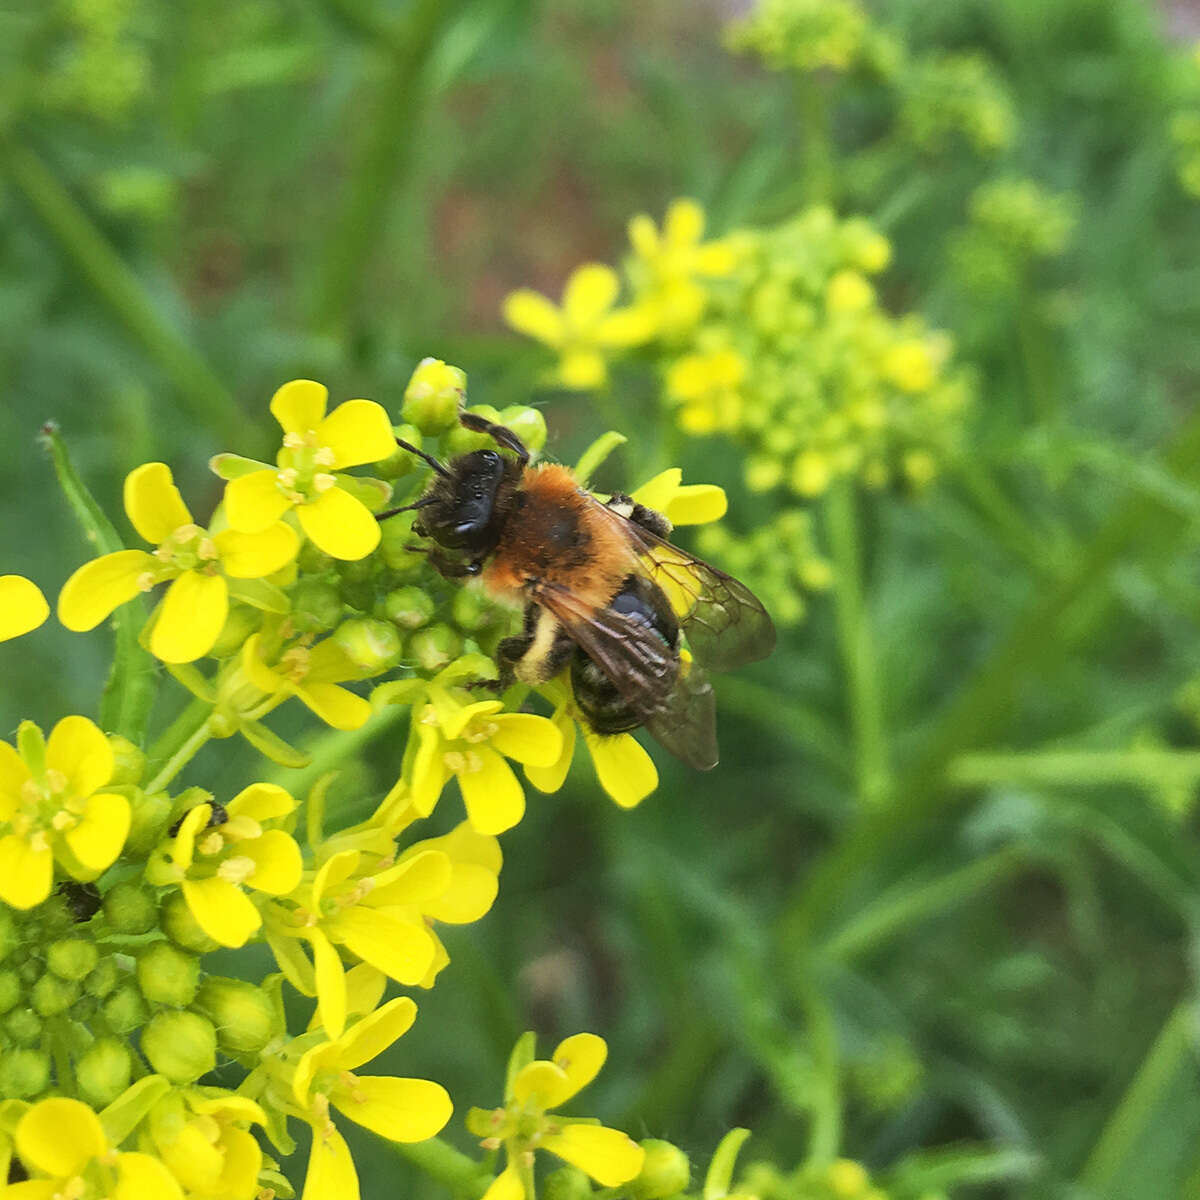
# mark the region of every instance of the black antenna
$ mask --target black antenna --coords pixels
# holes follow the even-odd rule
[[[403,512],[421,509],[435,502],[435,497],[423,497],[415,502],[390,509],[376,515],[376,520],[381,521]]]
[[[437,459],[402,439],[396,438],[398,446],[422,459],[438,474],[444,477],[449,477],[449,471]]]

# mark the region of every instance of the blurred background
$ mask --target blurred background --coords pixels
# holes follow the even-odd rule
[[[460,1112],[499,1101],[507,1052],[523,1028],[547,1039],[589,1028],[609,1039],[609,1065],[588,1107],[635,1136],[667,1136],[702,1162],[733,1124],[753,1129],[744,1157],[784,1170],[830,1152],[858,1160],[895,1196],[1200,1198],[1196,938],[1200,783],[1200,11],[1146,0],[8,0],[0,6],[0,564],[53,590],[89,555],[54,484],[35,434],[56,419],[86,479],[114,519],[131,466],[169,461],[197,514],[208,514],[220,484],[206,466],[221,449],[265,454],[273,445],[266,400],[282,381],[305,375],[397,410],[410,372],[428,354],[467,371],[471,401],[543,408],[550,455],[570,463],[599,432],[629,436],[596,482],[627,488],[679,464],[690,481],[718,482],[732,500],[724,532],[697,544],[761,592],[782,623],[779,651],[767,663],[718,682],[723,763],[699,777],[658,752],[660,790],[631,813],[601,795],[585,766],[506,838],[501,897],[489,918],[446,935],[452,962],[392,1070],[442,1079]],[[924,396],[927,365],[954,397],[880,453],[810,448],[792,413],[794,396],[836,407],[821,347],[853,360],[857,326],[838,328],[769,294],[727,316],[757,337],[788,304],[792,374],[776,378],[769,411],[751,386],[739,416],[705,422],[682,418],[669,343],[636,349],[611,366],[611,385],[593,394],[556,383],[554,352],[504,326],[503,299],[530,286],[556,299],[578,264],[628,256],[626,222],[681,196],[701,203],[710,236],[764,230],[759,253],[820,257],[838,218],[862,218],[890,246],[871,271],[872,304],[904,330],[922,314],[911,358],[889,359],[893,387]],[[51,625],[6,657],[0,725],[93,711],[110,649],[106,631],[69,639]],[[365,747],[338,785],[347,812],[364,812],[400,766],[400,733]],[[381,1144],[356,1146],[366,1197],[440,1194]],[[204,760],[232,788],[255,767],[226,743]],[[834,1195],[760,1180],[764,1196]]]

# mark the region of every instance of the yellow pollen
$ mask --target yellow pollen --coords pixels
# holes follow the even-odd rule
[[[32,779],[28,779],[21,786],[20,793],[23,804],[28,805],[36,804],[43,798],[43,792],[41,787]]]
[[[534,1154],[532,1150],[525,1150],[521,1155],[521,1164],[526,1168],[532,1168],[534,1164],[535,1158]]]
[[[420,717],[419,722],[425,725],[438,725],[438,718],[436,712],[432,706],[427,706]]]
[[[475,773],[483,770],[483,760],[481,756],[473,751],[468,751],[465,756],[465,771],[469,773]]]
[[[152,552],[154,557],[164,562],[169,562],[172,558],[174,553],[168,545],[164,544],[159,546]]]
[[[67,776],[62,772],[53,768],[48,768],[45,773],[45,785],[48,792],[52,794],[60,794],[66,789],[68,782]]]
[[[236,856],[228,859],[221,864],[217,871],[218,877],[232,884],[239,885],[252,877],[256,870],[257,865],[253,859],[246,856]]]
[[[501,1139],[497,1137],[489,1137],[481,1140],[480,1145],[484,1150],[491,1151],[499,1150],[501,1146]]]
[[[316,473],[313,478],[313,488],[318,494],[323,493],[336,486],[337,481],[334,475],[327,473]]]
[[[299,474],[295,468],[286,468],[277,471],[277,481],[280,487],[286,490],[294,488]]]
[[[197,555],[201,560],[210,561],[218,558],[218,553],[214,540],[208,537],[202,538],[197,547]]]
[[[152,572],[147,571],[138,575],[137,580],[137,585],[140,591],[147,592],[152,590],[155,585],[155,577]]]
[[[60,832],[74,827],[77,823],[77,818],[65,811],[60,810],[52,817],[51,824],[55,830]]]
[[[452,772],[457,773],[465,769],[466,765],[466,760],[464,755],[458,751],[450,751],[443,754],[443,761],[446,767]]]
[[[189,523],[179,527],[174,530],[169,539],[174,541],[181,546],[187,544],[203,533],[200,527],[193,523]]]
[[[333,467],[336,462],[336,454],[331,448],[323,446],[317,449],[313,455],[313,462],[318,466]]]
[[[202,855],[212,856],[221,852],[225,845],[225,840],[220,832],[214,830],[209,832],[196,842],[196,852]]]
[[[31,835],[28,840],[30,846],[34,851],[39,852],[49,849],[49,841],[46,832],[41,829]]]
[[[79,1175],[67,1181],[62,1191],[55,1193],[55,1200],[77,1200],[86,1195],[87,1189],[86,1181]]]
[[[473,723],[470,731],[462,734],[463,740],[475,744],[487,741],[498,732],[499,726],[493,722],[478,721]]]
[[[293,450],[303,447],[304,443],[304,438],[299,434],[295,432],[289,432],[284,435],[282,443],[285,448]]]

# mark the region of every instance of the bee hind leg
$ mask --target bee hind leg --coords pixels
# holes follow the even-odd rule
[[[606,503],[606,506],[633,523],[647,530],[659,538],[667,539],[673,528],[671,522],[661,513],[636,502],[628,495],[621,493],[614,493]]]

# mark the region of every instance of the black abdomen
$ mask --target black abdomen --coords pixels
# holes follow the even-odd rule
[[[588,724],[599,734],[609,735],[627,732],[638,727],[642,721],[614,683],[584,651],[577,647],[571,662],[571,680],[577,704]],[[608,607],[655,630],[672,650],[677,649],[679,642],[679,624],[664,593],[649,580],[639,575],[630,575]]]

